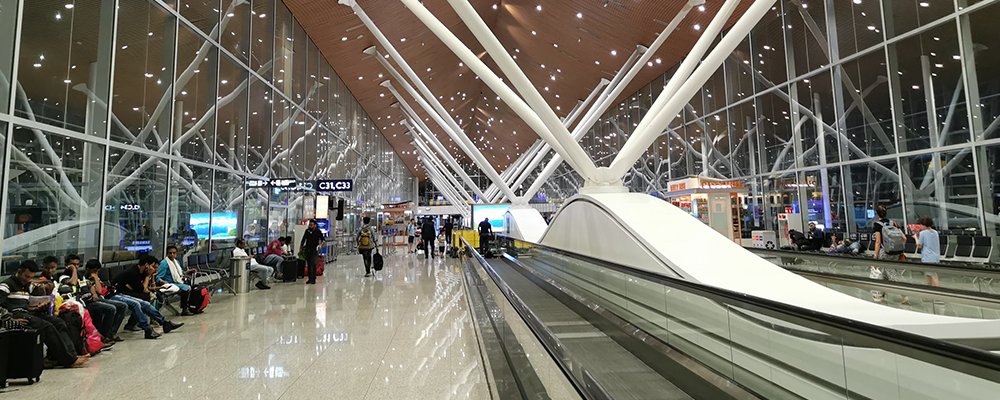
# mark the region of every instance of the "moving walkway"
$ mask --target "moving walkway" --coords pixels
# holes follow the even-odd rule
[[[524,351],[537,340],[581,398],[649,399],[711,399],[844,399],[848,398],[963,399],[991,398],[1000,392],[1000,356],[955,340],[939,340],[633,268],[541,245],[508,239],[502,245],[504,251],[496,258],[484,259],[471,246],[467,246],[466,279],[479,333],[497,390],[503,398],[563,398],[551,394],[545,371],[537,368],[539,355]],[[531,330],[527,336],[511,326],[522,323]]]
[[[971,318],[1000,319],[1000,270],[981,266],[945,264],[924,264],[912,262],[898,262],[859,257],[829,255],[821,253],[750,248],[753,253],[788,270],[837,290],[863,299],[872,300],[871,291],[880,291],[886,293],[886,303],[890,306],[936,314]],[[940,283],[939,287],[929,286],[926,274],[936,274]],[[872,275],[872,267],[888,273]]]

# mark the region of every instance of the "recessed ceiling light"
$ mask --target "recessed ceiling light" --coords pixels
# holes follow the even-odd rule
[[[583,14],[580,12],[578,12],[577,11],[576,16],[578,19],[582,19],[583,18]]]
[[[542,11],[542,7],[540,4],[536,6],[536,10],[538,11]]]

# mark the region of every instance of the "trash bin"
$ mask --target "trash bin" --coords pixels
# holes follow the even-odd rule
[[[231,260],[233,264],[233,275],[235,279],[235,290],[237,294],[249,293],[250,283],[250,274],[249,267],[250,257],[232,257]]]

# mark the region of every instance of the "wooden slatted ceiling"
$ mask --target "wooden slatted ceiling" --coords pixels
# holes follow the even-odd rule
[[[472,0],[471,2],[528,76],[560,117],[566,116],[579,100],[586,97],[602,77],[611,79],[638,44],[648,45],[685,4],[686,0]],[[444,105],[498,171],[504,169],[539,137],[492,92],[399,1],[381,0],[360,0],[360,5]],[[362,50],[378,43],[350,9],[331,0],[284,0],[290,10],[411,170],[419,176],[423,174],[409,136],[404,133],[401,110],[389,106],[396,101],[379,83],[389,76],[375,60],[363,54]],[[680,61],[699,36],[694,25],[707,26],[723,0],[709,0],[703,10],[694,10],[653,57],[652,65],[645,68],[622,93],[619,102]],[[427,0],[423,3],[472,50],[483,57],[495,72],[500,72],[445,0]],[[465,158],[446,134],[407,96],[408,101],[455,156]]]

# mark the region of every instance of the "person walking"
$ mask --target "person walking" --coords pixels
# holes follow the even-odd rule
[[[377,244],[375,237],[375,228],[371,226],[371,217],[365,216],[362,220],[363,224],[357,234],[358,252],[361,254],[366,272],[364,276],[367,277],[372,277],[372,251],[376,248]]]
[[[487,251],[489,247],[489,242],[492,236],[492,226],[489,221],[489,218],[485,218],[478,226],[479,236],[480,253],[483,257],[487,257]]]
[[[436,236],[436,232],[432,218],[426,218],[421,228],[421,236],[423,243],[423,249],[425,252],[425,259],[434,257],[433,253],[434,249],[434,241]]]
[[[448,221],[444,224],[444,228],[446,243],[449,250],[452,245],[453,247],[453,234],[454,226],[453,221],[454,217],[448,219]]]
[[[880,205],[876,209],[877,220],[873,223],[874,241],[873,257],[877,260],[899,261],[905,259],[904,253],[905,238],[898,224],[887,217],[887,211],[885,207]],[[898,279],[898,272],[891,268],[885,267],[881,269],[876,266],[871,266],[870,279],[881,279],[893,281]],[[885,293],[877,290],[872,290],[873,301],[880,303],[885,303]],[[904,296],[902,304],[908,304],[908,299]]]
[[[407,224],[408,248],[408,254],[416,251],[414,247],[416,234],[416,224],[411,219]]]
[[[938,231],[933,228],[933,220],[929,217],[922,217],[919,222],[922,228],[914,237],[917,243],[917,251],[921,254],[921,263],[939,263],[940,259],[940,244]],[[940,278],[936,272],[924,272],[925,276],[927,280],[927,284],[934,287],[940,287]]]
[[[304,234],[300,244],[300,251],[306,262],[308,273],[308,279],[306,284],[315,284],[316,282],[318,256],[320,246],[325,242],[325,238],[322,232],[318,229],[316,219],[309,220],[308,227]]]

